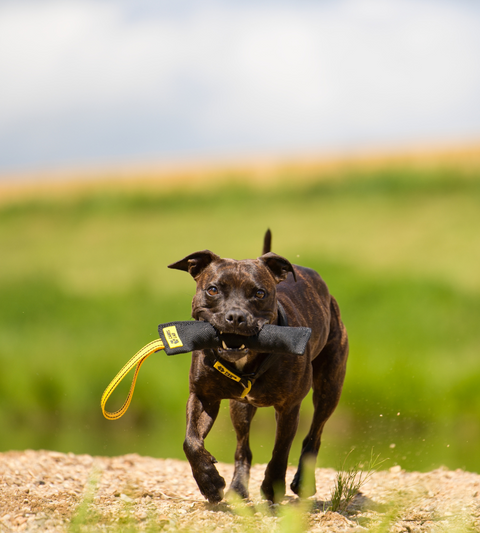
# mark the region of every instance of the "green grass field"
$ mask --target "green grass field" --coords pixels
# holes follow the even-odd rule
[[[368,172],[351,170],[340,175],[304,180],[293,172],[268,188],[242,184],[241,175],[234,182],[189,191],[184,187],[163,192],[105,190],[80,193],[62,199],[17,201],[0,206],[0,450],[38,448],[106,455],[135,452],[154,456],[183,458],[184,408],[188,392],[189,355],[170,357],[157,353],[143,364],[131,408],[121,420],[112,423],[103,419],[99,405],[101,393],[122,365],[141,347],[157,336],[157,323],[189,319],[194,282],[187,274],[166,269],[168,264],[205,247],[224,257],[258,257],[266,228],[273,231],[273,250],[292,261],[318,270],[338,300],[350,337],[350,357],[342,401],[326,428],[318,465],[338,467],[354,445],[354,460],[370,457],[372,446],[386,460],[385,467],[396,463],[407,469],[429,470],[441,465],[480,471],[477,443],[480,437],[480,172],[451,169],[419,170],[394,168]],[[206,444],[219,461],[233,461],[234,440],[226,402]],[[273,441],[274,415],[270,409],[259,411],[253,425],[252,445],[255,463],[268,461]],[[294,464],[312,411],[308,397],[303,406],[302,422],[290,457]],[[121,406],[129,386],[129,377],[109,400],[109,411]]]

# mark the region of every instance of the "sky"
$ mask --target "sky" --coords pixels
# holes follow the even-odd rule
[[[475,0],[5,0],[0,0],[0,175],[24,170],[110,163],[243,155],[312,153],[422,143],[480,140],[480,3]]]

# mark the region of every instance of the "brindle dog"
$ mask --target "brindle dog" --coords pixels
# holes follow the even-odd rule
[[[309,496],[315,493],[314,472],[304,466],[311,460],[316,461],[324,425],[337,406],[342,390],[348,353],[348,339],[337,304],[321,277],[311,269],[291,264],[287,259],[270,252],[271,234],[267,232],[262,256],[255,260],[223,259],[207,250],[194,253],[168,267],[189,272],[198,285],[192,304],[192,315],[195,320],[210,322],[229,341],[230,346],[223,342],[223,349],[193,351],[190,375],[190,394],[187,405],[187,425],[184,449],[200,491],[212,503],[220,502],[224,496],[225,481],[214,466],[216,459],[204,448],[204,441],[218,414],[221,400],[230,399],[230,413],[237,438],[234,476],[229,490],[247,499],[252,454],[249,444],[250,423],[258,407],[273,406],[276,413],[277,429],[272,457],[267,466],[261,489],[265,498],[276,502],[285,495],[285,478],[290,448],[297,429],[301,402],[313,386],[314,415],[309,432],[303,442],[298,469],[290,486],[294,493]],[[312,331],[304,356],[256,353],[243,346],[242,337],[254,335],[266,324],[310,327]],[[251,376],[252,388],[246,391],[244,384],[220,373],[213,365],[217,360],[236,376]]]

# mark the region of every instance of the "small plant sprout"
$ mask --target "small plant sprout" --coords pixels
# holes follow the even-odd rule
[[[370,458],[366,464],[357,463],[348,469],[344,468],[346,463],[353,450],[353,448],[346,456],[341,469],[337,474],[334,487],[331,494],[331,504],[329,509],[334,512],[341,511],[345,511],[363,486],[367,482],[386,459],[380,460],[380,454],[375,456],[372,448]]]

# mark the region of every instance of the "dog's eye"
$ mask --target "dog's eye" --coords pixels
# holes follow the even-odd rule
[[[266,292],[263,290],[260,289],[256,291],[255,296],[258,299],[262,299],[266,296]]]
[[[212,286],[208,288],[206,292],[211,296],[214,296],[218,294],[218,289],[216,287]]]

